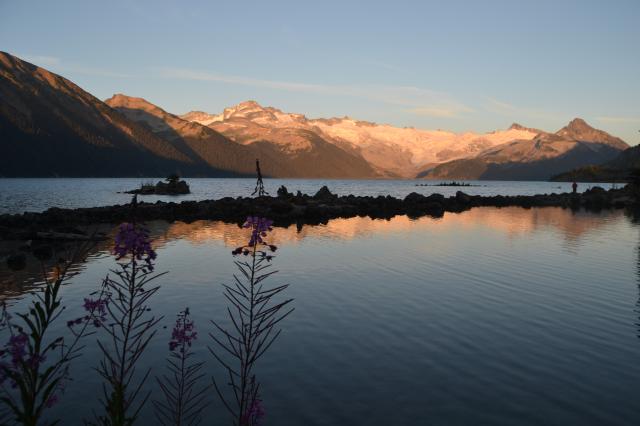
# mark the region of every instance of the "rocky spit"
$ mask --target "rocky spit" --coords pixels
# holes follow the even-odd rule
[[[517,206],[522,208],[543,207],[558,207],[580,210],[627,209],[636,215],[640,210],[639,189],[628,184],[625,188],[607,190],[595,187],[581,194],[546,194],[530,196],[471,196],[459,190],[455,196],[445,197],[437,193],[427,196],[414,192],[401,199],[388,196],[336,196],[325,185],[313,196],[298,193],[293,195],[284,187],[279,188],[277,196],[224,198],[215,200],[146,203],[137,201],[124,205],[71,209],[51,208],[41,213],[6,214],[0,216],[0,257],[10,269],[17,270],[25,268],[27,258],[48,259],[56,253],[82,243],[108,239],[106,233],[95,231],[110,229],[110,225],[133,221],[141,222],[158,220],[191,222],[198,220],[216,220],[242,224],[248,216],[260,216],[272,219],[275,226],[287,226],[295,224],[299,227],[324,223],[332,219],[365,216],[375,219],[388,219],[398,215],[405,215],[416,218],[423,216],[442,217],[445,212],[461,212],[479,206],[502,207]]]
[[[460,191],[448,198],[438,194],[426,196],[414,192],[401,199],[388,196],[336,196],[325,185],[313,196],[298,193],[293,195],[284,187],[279,188],[277,196],[224,198],[215,200],[144,203],[73,209],[51,208],[41,213],[28,213],[9,215],[0,215],[0,240],[79,240],[88,238],[79,228],[97,224],[117,224],[122,222],[162,220],[191,222],[197,220],[219,220],[241,224],[250,214],[271,218],[276,226],[319,224],[335,218],[346,218],[358,216],[376,218],[391,218],[397,215],[442,217],[445,212],[460,212],[476,207],[485,206],[498,207],[517,206],[525,208],[538,207],[557,207],[593,210],[627,208],[637,206],[635,190],[630,186],[620,189],[605,190],[599,187],[595,187],[581,194],[562,193],[527,196],[473,196]]]

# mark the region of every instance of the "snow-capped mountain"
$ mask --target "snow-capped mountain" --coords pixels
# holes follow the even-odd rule
[[[417,177],[438,178],[545,179],[563,170],[588,164],[598,164],[610,160],[629,146],[625,142],[602,131],[593,128],[581,119],[576,119],[555,133],[527,127],[514,123],[507,129],[482,134],[473,132],[457,133],[441,130],[424,130],[412,128],[403,128],[357,120],[348,117],[309,119],[304,114],[287,113],[272,107],[264,107],[252,100],[225,109],[221,114],[210,114],[203,112],[191,112],[182,116],[183,119],[200,123],[218,131],[238,143],[248,145],[259,142],[273,144],[288,152],[310,150],[311,141],[320,139],[363,158],[382,176],[412,178]]]
[[[181,116],[184,120],[194,121],[212,128],[224,134],[239,143],[248,144],[258,141],[264,141],[287,146],[289,150],[306,149],[309,138],[318,137],[343,149],[359,155],[375,168],[381,175],[413,178],[419,171],[431,166],[456,159],[473,157],[486,149],[514,140],[532,140],[538,131],[515,125],[508,129],[482,134],[468,132],[460,134],[441,130],[423,130],[412,128],[402,128],[356,120],[350,118],[308,119],[304,114],[286,113],[272,107],[263,107],[254,101],[248,101],[225,109],[222,114],[211,114],[195,111]]]
[[[159,176],[176,173],[186,176],[254,176],[255,160],[260,159],[264,176],[310,178],[365,178],[404,177],[541,180],[570,169],[610,161],[629,146],[625,142],[576,119],[555,133],[514,125],[507,129],[481,134],[402,128],[346,118],[311,119],[302,114],[288,113],[250,101],[227,108],[220,114],[192,112],[179,117],[143,99],[119,94],[103,102],[65,78],[0,51],[0,149],[0,176]]]

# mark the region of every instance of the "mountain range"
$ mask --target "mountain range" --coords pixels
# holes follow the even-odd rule
[[[195,111],[185,114],[181,118],[208,126],[241,144],[252,144],[258,141],[266,141],[281,146],[289,152],[293,152],[308,149],[310,138],[319,138],[340,148],[344,151],[365,159],[375,170],[379,176],[409,178],[414,178],[418,172],[428,167],[447,161],[476,156],[484,150],[517,139],[532,139],[537,134],[529,129],[517,127],[485,134],[465,133],[459,134],[439,130],[433,131],[410,128],[400,128],[355,120],[350,118],[310,119],[301,114],[287,113],[271,107],[263,107],[253,101],[248,101],[226,109],[218,115]]]
[[[538,131],[534,138],[529,140],[515,140],[484,151],[473,158],[462,159],[444,163],[424,172],[422,176],[429,178],[485,179],[490,180],[546,180],[559,173],[581,166],[601,164],[612,160],[629,147],[625,142],[602,131],[590,127],[584,120],[577,118],[555,133]]]
[[[263,174],[274,177],[339,178],[515,179],[530,180],[547,179],[556,174],[581,166],[602,164],[612,160],[629,147],[624,141],[592,127],[580,119],[575,119],[557,132],[552,133],[515,124],[507,129],[481,134],[402,128],[348,118],[311,119],[301,114],[287,113],[272,107],[264,107],[253,101],[243,102],[218,114],[195,111],[180,115],[170,113],[144,99],[117,94],[103,102],[65,78],[0,51],[0,176],[162,176],[175,173],[185,176],[247,176],[255,174],[255,158],[260,158]]]

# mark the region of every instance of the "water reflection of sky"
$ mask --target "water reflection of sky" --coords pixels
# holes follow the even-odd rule
[[[620,212],[596,214],[559,209],[481,208],[437,219],[397,217],[389,221],[364,218],[340,219],[318,226],[275,228],[271,240],[280,247],[273,265],[280,271],[274,281],[291,283],[286,296],[295,298],[296,311],[283,325],[283,335],[258,368],[268,415],[266,424],[289,425],[368,424],[632,424],[640,419],[633,395],[640,391],[640,343],[637,338],[637,228]],[[246,240],[246,231],[236,225],[202,221],[189,224],[150,223],[158,253],[158,271],[171,271],[158,282],[163,286],[154,301],[154,313],[166,315],[162,325],[170,326],[177,311],[189,305],[197,325],[205,329],[209,319],[224,320],[225,301],[219,284],[230,281],[234,270],[230,250]],[[91,344],[74,370],[79,380],[70,385],[57,413],[74,413],[73,425],[91,409],[86,397],[97,393],[100,386],[91,367],[97,352]],[[69,316],[75,316],[83,298],[114,265],[105,242],[81,269],[79,275],[64,290]],[[144,361],[149,365],[163,365],[169,330],[161,329]],[[217,367],[206,353],[206,332],[195,348],[214,373]],[[224,411],[213,398],[207,415],[218,419]],[[0,274],[4,288],[20,288],[4,270]],[[33,272],[14,277],[26,278]]]

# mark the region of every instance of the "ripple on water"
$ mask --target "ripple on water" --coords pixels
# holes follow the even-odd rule
[[[276,281],[291,284],[286,296],[295,298],[295,312],[283,324],[284,332],[258,369],[268,415],[267,425],[397,425],[414,424],[567,425],[637,424],[640,414],[633,396],[640,392],[640,342],[638,336],[638,230],[622,213],[577,214],[561,209],[488,208],[447,215],[440,220],[399,217],[386,221],[363,218],[339,219],[318,227],[275,229],[272,239],[280,248],[274,264],[280,271]],[[158,269],[172,271],[162,279],[154,310],[170,319],[184,306],[190,306],[196,323],[204,326],[210,318],[223,319],[225,302],[219,284],[229,281],[234,271],[229,251],[246,238],[243,230],[234,225],[203,221],[190,224],[152,224],[158,256]],[[88,289],[107,271],[111,261],[103,248],[78,269],[80,273],[64,291],[72,317]],[[90,410],[90,403],[77,404],[73,401],[98,390],[97,379],[72,383],[56,413],[74,412],[80,418]],[[151,349],[150,364],[162,363],[167,343],[159,340]],[[91,377],[91,356],[84,357],[77,373]],[[223,407],[213,401],[207,415],[220,417]],[[204,336],[197,349],[207,360]],[[10,278],[6,271],[0,271],[3,286]],[[23,281],[38,281],[27,273]]]

